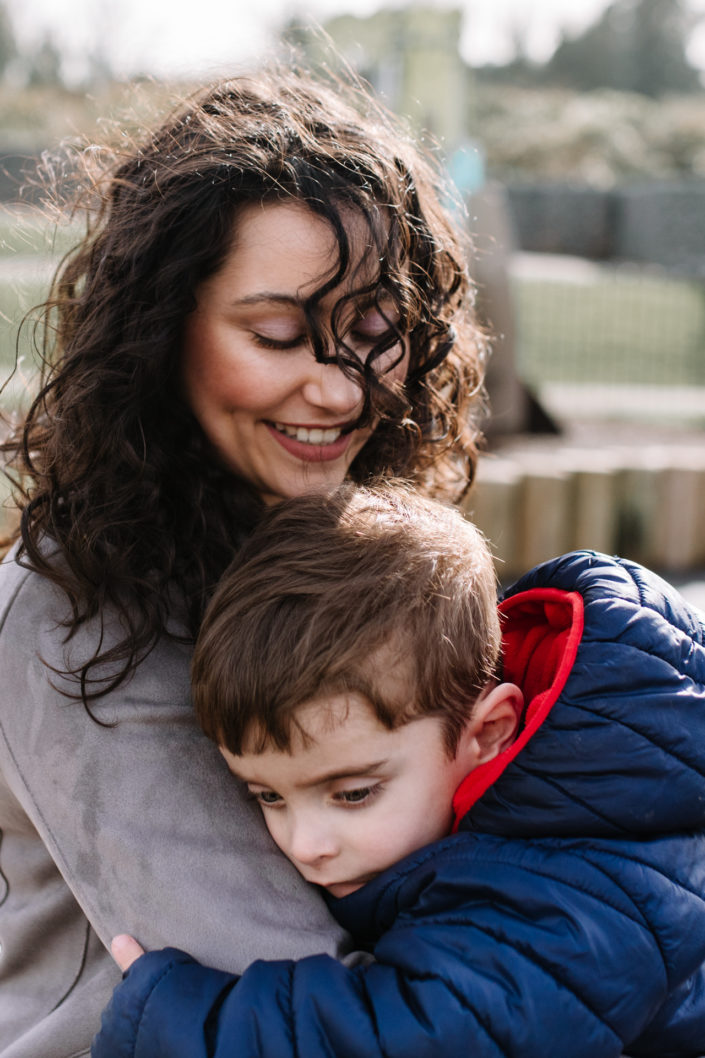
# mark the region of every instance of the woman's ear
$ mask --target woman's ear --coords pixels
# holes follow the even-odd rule
[[[494,758],[510,745],[516,737],[524,705],[524,694],[517,685],[510,683],[499,683],[491,686],[483,692],[476,702],[473,713],[463,734],[459,748],[466,757],[469,772],[473,768]]]

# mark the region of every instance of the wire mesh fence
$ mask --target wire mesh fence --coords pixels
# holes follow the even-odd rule
[[[511,266],[517,321],[517,368],[523,380],[536,389],[552,383],[686,387],[705,386],[705,278],[679,275],[657,266],[590,262],[582,259],[535,254],[517,254]]]

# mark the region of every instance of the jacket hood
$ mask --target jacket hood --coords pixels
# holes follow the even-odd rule
[[[666,582],[637,564],[582,550],[537,566],[506,591],[502,604],[505,678],[522,686],[527,704],[521,736],[501,756],[470,773],[453,799],[458,827],[512,836],[649,836],[705,828],[705,617]]]

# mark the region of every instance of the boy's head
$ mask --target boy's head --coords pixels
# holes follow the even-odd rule
[[[498,682],[500,634],[493,561],[481,534],[456,511],[422,497],[400,484],[364,488],[347,484],[327,495],[306,495],[272,508],[222,579],[205,616],[194,655],[193,686],[197,714],[204,731],[219,744],[232,771],[245,781],[258,799],[274,839],[306,877],[341,897],[404,855],[449,831],[453,791],[472,768],[500,752],[514,737],[521,701],[517,688]]]

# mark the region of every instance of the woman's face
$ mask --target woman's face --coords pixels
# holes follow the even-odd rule
[[[337,244],[329,225],[301,203],[250,205],[239,214],[233,247],[220,270],[196,289],[197,307],[186,320],[183,360],[183,383],[188,403],[221,460],[233,471],[251,483],[267,502],[334,487],[343,481],[353,460],[368,439],[374,427],[348,430],[360,414],[364,397],[358,384],[345,376],[338,366],[315,361],[306,330],[303,303],[337,266]],[[371,346],[389,329],[389,322],[373,307],[351,304],[344,331],[346,343],[364,360]],[[354,256],[363,260],[368,248],[362,223],[352,221],[348,230]],[[337,288],[320,301],[319,308],[324,329],[343,288]],[[385,375],[385,382],[402,382],[407,370],[405,357]],[[398,344],[377,361],[380,371],[393,364],[400,352]]]

